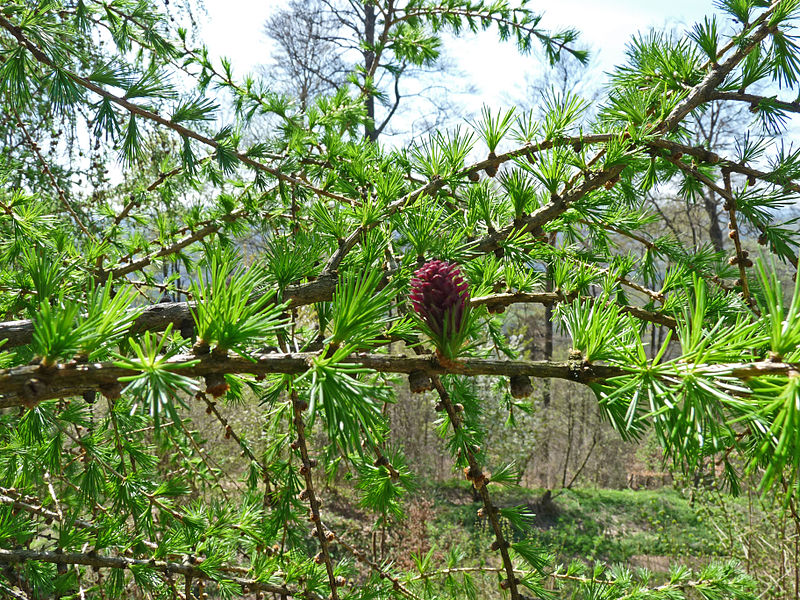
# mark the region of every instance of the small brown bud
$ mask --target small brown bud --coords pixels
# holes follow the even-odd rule
[[[205,376],[206,389],[206,393],[217,399],[222,396],[229,390],[229,386],[223,374],[213,373]]]
[[[728,259],[728,264],[731,265],[736,265],[738,262],[738,258],[737,256],[733,256]]]
[[[486,174],[490,177],[495,177],[498,171],[498,167],[495,165],[488,165],[484,170]],[[497,158],[495,152],[490,152],[487,159],[491,160]]]
[[[27,408],[32,409],[39,403],[39,399],[48,389],[46,384],[38,378],[31,378],[26,381],[23,387],[23,402]]]
[[[475,171],[472,171],[467,174],[468,179],[472,182],[478,182],[480,178],[479,173]]]
[[[225,433],[224,435],[225,439],[230,439],[233,433],[232,429],[230,425],[226,425],[225,429]]]
[[[749,175],[747,180],[749,185],[751,186],[755,186],[757,181],[755,176],[751,174],[752,175]]]
[[[296,450],[299,448],[299,444],[300,445],[298,440],[295,440],[291,442],[290,447],[292,450]]]
[[[483,476],[482,470],[478,467],[465,467],[464,470],[465,478],[472,481],[482,478]]]
[[[453,410],[454,408],[455,412],[459,413],[464,411],[464,407],[463,404],[457,403],[453,405]]]
[[[424,371],[420,370],[416,370],[409,373],[408,378],[409,386],[411,393],[420,393],[431,390],[433,389],[433,385],[429,375]]]
[[[187,318],[181,321],[179,331],[181,336],[185,339],[189,340],[193,337],[195,333],[194,322],[191,318]]]
[[[314,468],[317,467],[318,463],[318,461],[317,460],[313,458],[309,458],[308,464],[310,468]]]
[[[323,558],[321,553],[317,553],[314,557],[314,559],[313,559],[316,564],[320,564],[323,562]]]
[[[299,497],[301,500],[305,500],[308,499],[309,495],[309,491],[306,489],[304,489],[300,492]]]
[[[441,402],[439,402],[435,405],[434,410],[437,412],[441,412],[445,411],[445,407],[443,403]]]
[[[510,391],[513,398],[518,399],[528,397],[533,393],[533,389],[530,378],[526,375],[515,375],[510,377]]]
[[[326,535],[326,540],[329,542],[334,542],[336,538],[335,534],[333,532],[329,531]]]
[[[200,356],[205,355],[210,353],[210,346],[206,340],[198,339],[192,347],[192,351],[196,356]]]
[[[490,314],[502,314],[506,311],[506,307],[501,304],[487,304],[487,309]]]
[[[737,235],[737,230],[733,229],[731,231],[730,229],[728,236],[730,239],[734,239]]]

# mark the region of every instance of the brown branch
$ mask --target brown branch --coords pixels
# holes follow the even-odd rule
[[[162,331],[171,324],[178,329],[192,317],[191,309],[195,304],[184,302],[167,302],[152,305],[144,309],[134,321],[128,333],[135,334],[147,331]],[[332,300],[337,279],[329,275],[306,284],[288,287],[284,296],[289,302],[289,309],[305,305]],[[531,303],[550,304],[565,301],[568,297],[550,292],[543,293],[520,293],[498,294],[471,299],[472,306],[507,306],[517,303]],[[15,347],[31,343],[35,324],[30,320],[0,322],[0,340],[7,339],[4,348]],[[677,323],[672,317],[631,305],[621,307],[621,311],[629,313],[640,319],[674,328]]]
[[[188,563],[180,563],[151,559],[139,559],[115,556],[104,556],[91,553],[60,553],[48,551],[37,551],[21,549],[12,550],[0,549],[0,562],[11,563],[23,563],[29,561],[44,562],[65,565],[79,565],[99,568],[128,569],[140,567],[152,569],[167,574],[175,574],[190,577],[204,581],[216,581],[213,577],[205,573],[200,567]],[[248,579],[234,576],[228,576],[223,579],[231,581],[250,591],[260,591],[294,597],[300,597],[309,593],[306,591],[294,590],[285,586],[275,585],[252,579]],[[319,600],[317,595],[312,596]]]
[[[145,309],[141,313],[134,321],[128,333],[133,334],[141,333],[145,331],[161,331],[171,324],[178,329],[188,319],[192,319],[191,310],[192,304],[184,302],[154,304]],[[312,282],[288,287],[284,293],[283,298],[289,301],[289,309],[318,302],[328,301],[332,299],[337,280],[335,276],[321,276]],[[30,320],[0,322],[0,340],[6,339],[3,349],[28,344],[33,340],[34,322]]]
[[[536,145],[528,144],[504,154],[478,162],[466,167],[454,176],[465,179],[469,174],[478,173],[490,166],[494,167],[517,158],[526,156],[561,145],[571,145],[577,143],[597,143],[606,142],[616,136],[609,134],[601,134],[592,136],[580,136],[561,138],[557,140],[546,140]],[[330,274],[336,271],[344,258],[352,249],[364,233],[378,225],[379,221],[357,227],[346,239],[340,241],[339,247],[330,258],[323,269],[323,273]],[[526,231],[531,231],[560,216],[568,208],[560,198],[522,219],[522,224]],[[446,185],[444,180],[436,178],[421,186],[388,205],[385,216],[389,217],[403,207],[414,202],[424,195],[433,195]],[[513,224],[478,241],[473,249],[482,254],[495,250],[500,242],[519,230],[520,226]],[[604,178],[602,172],[591,186],[583,186],[568,196],[567,202],[573,201],[618,175],[618,171]]]
[[[800,193],[800,185],[791,181],[780,180],[772,173],[759,170],[747,165],[735,162],[717,153],[702,147],[683,144],[663,138],[657,138],[646,142],[649,148],[668,150],[674,158],[681,154],[690,155],[698,161],[714,165],[745,176],[762,180],[773,185],[779,185]]]
[[[155,260],[161,257],[177,253],[184,248],[217,232],[222,226],[224,222],[230,222],[235,220],[246,214],[246,211],[241,210],[220,217],[219,222],[207,224],[207,225],[169,246],[163,247],[158,251],[151,254],[137,261],[123,267],[118,267],[107,272],[112,278],[117,279],[121,278],[128,274],[142,269],[149,265]]]
[[[14,600],[30,600],[28,596],[23,592],[16,587],[10,588],[4,584],[5,583],[0,582],[0,590],[1,590],[8,594],[8,596]]]
[[[0,504],[11,506],[17,509],[23,510],[31,514],[39,516],[48,521],[63,521],[63,515],[48,509],[39,504],[33,504],[34,499],[28,496],[20,497],[9,489],[0,487]],[[90,522],[82,519],[75,519],[73,522],[74,526],[93,531],[97,531],[97,526]],[[153,548],[157,547],[153,544]]]
[[[687,116],[701,104],[710,100],[715,90],[732,70],[772,32],[772,27],[764,21],[780,4],[782,0],[775,0],[768,9],[759,15],[758,22],[762,23],[735,49],[737,50],[721,63],[712,65],[710,70],[699,84],[693,87],[687,96],[679,102],[667,117],[659,124],[657,131],[662,133],[673,130]]]
[[[140,204],[141,199],[137,197],[135,193],[130,193],[129,201],[115,217],[111,226],[103,241],[107,241],[112,230],[117,226],[129,215],[132,210]],[[145,188],[145,191],[150,192],[154,191],[168,179],[182,172],[184,167],[177,167],[169,171],[160,173],[158,177]],[[210,157],[206,157],[198,161],[201,163],[207,161]]]
[[[578,222],[590,226],[595,225],[607,229],[632,240],[640,243],[650,250],[657,250],[656,244],[649,240],[632,232],[622,230],[606,222],[594,222],[583,219],[578,219]],[[703,273],[696,265],[688,264],[689,269],[704,279],[708,279],[720,288],[727,292],[731,291],[732,287],[722,279],[716,275]],[[644,318],[644,320],[652,320],[650,319]]]
[[[196,395],[197,399],[204,401],[206,404],[206,413],[213,415],[222,426],[225,432],[225,437],[232,437],[240,448],[243,454],[247,456],[249,460],[258,466],[262,476],[262,480],[265,485],[265,498],[269,498],[272,493],[271,482],[268,471],[265,465],[260,461],[256,457],[240,435],[232,428],[228,421],[219,411],[215,402],[209,399],[205,393],[200,392]]]
[[[119,379],[137,373],[135,369],[124,368],[113,363],[79,363],[71,362],[47,368],[36,365],[26,365],[0,370],[0,408],[38,402],[42,400],[79,395],[88,390],[104,392],[119,386]],[[568,363],[512,361],[467,358],[461,361],[455,369],[446,369],[433,356],[412,357],[372,354],[351,356],[343,362],[382,372],[409,373],[418,369],[435,373],[457,372],[467,375],[523,375],[569,379],[585,383],[600,381],[612,376],[621,375],[626,372],[615,367],[596,366],[577,372]],[[308,370],[310,361],[318,357],[319,353],[270,353],[253,355],[253,361],[237,356],[219,357],[209,353],[192,366],[187,366],[198,359],[194,354],[177,355],[165,363],[187,377],[205,377],[209,375],[236,374],[264,375],[271,373],[300,374]]]
[[[750,104],[752,110],[758,110],[759,102],[766,101],[780,110],[795,113],[800,113],[800,104],[798,101],[788,102],[779,100],[773,97],[767,97],[759,95],[739,92],[719,91],[715,91],[710,98],[712,100],[731,101],[742,102]]]
[[[412,357],[378,354],[356,354],[342,361],[379,372],[408,373],[421,370],[434,374],[455,373],[470,376],[482,375],[497,376],[525,375],[540,378],[557,378],[585,384],[604,382],[611,378],[629,375],[634,371],[624,367],[583,363],[576,367],[575,362],[531,361],[464,358],[451,365],[443,366],[433,355]],[[26,365],[0,370],[0,408],[34,404],[43,400],[79,395],[88,390],[104,392],[119,386],[119,379],[137,373],[135,369],[124,368],[113,363],[79,363],[72,362],[49,367]],[[209,354],[194,364],[197,358],[194,354],[176,355],[164,363],[186,377],[204,377],[209,375],[234,374],[266,375],[270,373],[301,374],[308,370],[310,362],[319,357],[319,353],[272,353],[252,355],[252,360],[237,356],[220,357]],[[800,369],[798,364],[767,361],[693,365],[694,372],[716,377],[727,377],[745,380],[753,377],[770,376],[784,376]],[[681,376],[680,369],[672,375]]]
[[[630,288],[647,296],[653,300],[662,303],[664,302],[665,298],[663,293],[650,289],[623,276],[617,275],[611,271],[611,269],[588,263],[582,261],[577,258],[569,256],[564,256],[564,258],[573,262],[583,267],[600,273],[614,277],[620,284]]]
[[[566,296],[562,293],[552,292],[538,292],[534,293],[514,292],[489,295],[471,299],[469,303],[473,306],[503,307],[519,303],[533,303],[547,305],[551,305],[572,300],[578,296]],[[620,305],[620,312],[630,314],[642,320],[666,326],[673,329],[677,327],[677,321],[671,316],[632,305]],[[585,301],[597,301],[597,298],[590,296],[580,298]]]
[[[609,223],[602,221],[600,223],[580,218],[576,221],[589,227],[599,227],[606,229],[624,237],[626,237],[641,244],[650,250],[655,249],[656,245],[651,241],[633,232],[623,230]]]
[[[624,166],[616,166],[608,169],[593,173],[585,178],[583,183],[563,196],[554,196],[549,203],[538,209],[532,214],[523,216],[514,223],[499,231],[493,232],[475,242],[470,250],[470,258],[479,256],[498,249],[502,241],[513,235],[520,235],[537,231],[544,225],[562,215],[569,207],[571,203],[604,185],[615,180],[623,170]]]

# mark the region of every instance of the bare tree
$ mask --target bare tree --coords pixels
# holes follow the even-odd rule
[[[540,41],[550,61],[556,61],[563,51],[584,60],[585,52],[570,47],[577,34],[572,29],[550,35],[539,28],[540,16],[525,8],[524,4],[472,2],[457,0],[440,5],[427,5],[405,0],[314,0],[307,2],[292,0],[286,8],[279,11],[265,24],[265,34],[278,45],[278,56],[268,72],[302,100],[304,107],[314,95],[329,92],[348,81],[362,97],[365,114],[365,138],[373,141],[386,132],[402,103],[415,112],[415,120],[426,126],[432,123],[439,125],[451,110],[453,93],[465,86],[455,79],[442,86],[442,73],[450,67],[444,59],[442,34],[448,30],[457,35],[496,26],[501,39],[513,38],[522,52],[529,52],[533,41]]]
[[[331,38],[331,33],[336,30],[337,26],[321,0],[291,0],[288,6],[272,16],[264,25],[264,32],[277,46],[273,64],[265,70],[283,86],[285,92],[296,97],[304,110],[308,104],[309,99],[334,90],[344,83],[348,69],[341,57],[339,48]]]

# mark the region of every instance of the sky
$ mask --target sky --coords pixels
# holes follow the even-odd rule
[[[598,72],[607,71],[623,60],[625,47],[633,34],[654,27],[660,28],[691,24],[714,12],[713,0],[531,0],[527,7],[545,14],[541,26],[549,29],[574,28],[581,32],[580,44],[593,50]],[[447,41],[446,50],[458,69],[476,88],[477,94],[471,99],[472,103],[495,105],[507,103],[509,97],[519,93],[517,82],[522,80],[521,74],[534,72],[542,66],[539,58],[520,56],[512,42],[500,42],[494,31]],[[286,0],[205,0],[207,15],[201,34],[213,55],[229,57],[241,73],[270,62],[270,45],[262,31],[263,24],[270,15],[286,4]]]

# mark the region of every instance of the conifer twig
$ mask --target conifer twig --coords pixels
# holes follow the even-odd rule
[[[222,145],[219,141],[210,138],[130,101],[126,97],[115,95],[92,81],[64,68],[59,70],[77,84],[124,109],[133,115],[139,116],[171,130],[186,138],[190,138],[219,151]],[[232,154],[241,162],[253,168],[267,173],[279,180],[309,189],[318,195],[345,202],[350,204],[351,199],[327,191],[315,186],[306,180],[295,178],[284,173],[278,168],[269,166],[254,159],[245,152],[231,150]],[[27,49],[37,61],[50,68],[57,68],[52,60],[35,44],[24,34],[23,30],[0,15],[0,26],[16,38],[20,45]]]
[[[238,435],[227,419],[220,413],[215,402],[209,399],[207,394],[198,391],[196,398],[206,403],[206,413],[213,415],[222,426],[225,432],[225,437],[232,437],[241,449],[243,455],[246,455],[251,462],[257,465],[262,476],[262,480],[265,485],[265,497],[269,497],[272,492],[271,482],[267,468],[255,455],[240,435]]]
[[[34,153],[42,166],[42,170],[47,176],[62,203],[67,211],[83,233],[91,240],[96,240],[92,234],[83,223],[67,198],[65,192],[57,182],[51,170],[49,165],[41,153],[39,147],[31,136],[18,113],[14,110],[15,119],[19,128],[22,131],[28,145]]]
[[[300,471],[305,480],[306,486],[304,493],[310,508],[311,517],[320,546],[321,559],[325,566],[330,587],[332,600],[338,600],[339,596],[336,588],[340,583],[335,575],[332,560],[330,555],[328,534],[321,520],[320,510],[320,503],[314,488],[312,469],[317,461],[313,465],[309,455],[305,432],[305,424],[303,418],[303,413],[307,408],[307,403],[299,399],[297,392],[293,389],[290,393],[293,411],[293,421],[297,439],[296,445],[300,452],[302,466]]]
[[[752,264],[742,247],[736,212],[736,205],[731,186],[730,172],[723,169],[723,177],[725,188],[727,195],[725,207],[727,209],[730,221],[729,228],[729,235],[734,243],[736,258],[736,263],[739,269],[742,292],[745,301],[748,306],[753,307],[754,302],[750,294],[746,268],[748,264]]]
[[[506,540],[499,522],[497,508],[492,502],[487,488],[488,478],[482,467],[478,462],[472,448],[466,446],[464,449],[468,465],[467,477],[478,492],[484,505],[484,509],[491,524],[495,537],[494,549],[500,552],[506,575],[506,580],[501,584],[501,588],[510,590],[511,600],[520,600],[521,596],[518,589],[518,581],[515,575],[514,568],[508,549],[510,545]],[[461,427],[461,415],[456,409],[447,391],[438,375],[429,372],[431,381],[449,418],[455,435]]]
[[[727,204],[735,206],[736,201],[734,196],[732,190],[721,187],[699,170],[674,157],[670,157],[668,160],[683,171],[691,175],[701,182],[707,187],[725,199]],[[798,267],[798,257],[794,254],[790,252],[786,255],[787,260],[796,268]],[[758,223],[753,223],[762,235],[766,235],[766,227]],[[725,172],[729,172],[728,168],[723,168],[723,178]]]

